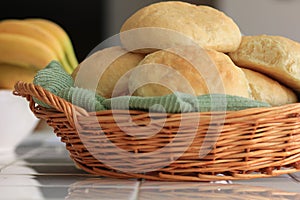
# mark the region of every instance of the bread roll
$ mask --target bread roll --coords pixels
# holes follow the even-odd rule
[[[138,63],[145,57],[142,54],[130,53],[118,46],[108,48],[104,49],[93,54],[78,65],[77,69],[71,74],[75,81],[74,82],[75,86],[95,90],[96,93],[106,98],[109,98],[113,96],[119,96],[123,95],[128,94],[128,76],[129,75],[125,74],[138,65]],[[115,86],[118,82],[118,87]]]
[[[287,38],[280,36],[260,35],[255,36],[243,36],[241,44],[239,48],[234,52],[229,53],[229,55],[236,65],[266,74],[267,75],[278,81],[295,90],[300,91],[300,44]]]
[[[226,54],[218,52],[214,50],[201,50],[204,52],[195,51],[194,48],[184,47],[175,52],[174,49],[162,50],[149,54],[141,61],[138,67],[133,70],[129,78],[129,91],[135,95],[142,96],[161,96],[169,94],[173,92],[181,92],[195,95],[199,95],[211,93],[223,93],[250,98],[247,79],[241,69],[233,64],[231,60]]]
[[[291,89],[284,86],[275,80],[274,80],[267,76],[258,72],[253,71],[253,70],[242,68],[243,72],[245,73],[246,77],[248,80],[251,91],[251,95],[254,100],[262,101],[268,103],[272,106],[278,106],[290,103],[294,103],[297,102],[297,97],[296,95]]]
[[[190,44],[192,39],[197,44],[205,48],[210,48],[222,52],[230,52],[237,49],[241,40],[241,34],[239,28],[231,18],[222,12],[209,6],[197,6],[189,3],[176,1],[172,1],[168,2],[161,2],[150,5],[139,10],[127,19],[122,26],[120,31],[121,41],[125,48],[132,50],[139,49],[140,52],[147,53],[152,52],[156,49],[163,49],[172,47],[176,45],[183,45]],[[122,34],[122,33],[130,30],[134,30],[127,34]]]

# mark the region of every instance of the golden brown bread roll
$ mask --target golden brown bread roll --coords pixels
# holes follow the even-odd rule
[[[291,89],[284,86],[278,82],[263,74],[249,69],[242,68],[243,72],[245,73],[246,77],[248,80],[251,91],[251,95],[254,100],[256,100],[266,102],[273,106],[278,106],[290,103],[294,103],[297,102],[297,96]]]
[[[140,62],[139,66],[132,71],[129,78],[129,91],[135,95],[142,96],[161,96],[169,94],[173,92],[180,92],[197,95],[212,93],[223,93],[245,97],[249,98],[250,97],[247,79],[241,69],[233,64],[231,60],[226,54],[212,50],[201,50],[204,52],[195,51],[194,48],[182,47],[174,51],[174,49],[162,50],[149,54]]]
[[[234,52],[229,53],[229,55],[236,65],[242,67],[251,69],[265,74],[295,90],[300,91],[300,44],[287,38],[280,36],[260,35],[255,36],[243,36],[241,44],[239,48]]]
[[[173,47],[176,45],[185,45],[192,42],[187,40],[192,40],[197,44],[205,48],[210,48],[222,52],[230,52],[237,49],[241,40],[241,34],[239,28],[231,18],[222,12],[209,6],[197,6],[189,3],[176,1],[169,1],[152,4],[139,10],[127,19],[121,27],[121,41],[125,48],[132,50],[137,49],[141,49],[138,51],[145,53],[153,52],[153,49],[163,49]],[[124,32],[137,29],[129,34],[122,34]],[[155,27],[157,28],[144,30],[140,28],[148,28],[150,27]],[[184,37],[180,37],[181,33]]]
[[[123,95],[128,94],[128,76],[125,74],[133,68],[137,66],[140,61],[144,58],[144,55],[135,53],[128,52],[120,47],[118,46],[108,48],[104,49],[93,54],[78,65],[77,69],[71,74],[75,81],[74,82],[75,86],[93,90],[96,89],[96,93],[104,97],[109,98],[113,96],[119,96]],[[118,83],[118,88],[114,88],[119,80],[122,80],[123,82]]]

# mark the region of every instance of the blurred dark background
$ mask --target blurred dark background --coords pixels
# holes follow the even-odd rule
[[[77,1],[55,0],[48,1],[28,0],[24,1],[16,0],[10,0],[6,1],[2,1],[1,6],[0,19],[9,19],[7,18],[20,19],[34,17],[46,18],[51,20],[62,26],[69,35],[73,43],[76,54],[79,62],[81,62],[95,46],[109,37],[118,33],[123,22],[131,15],[139,9],[149,4],[162,1],[156,0],[97,0]],[[187,0],[186,2],[197,4],[209,5],[215,7],[215,4],[210,0]]]

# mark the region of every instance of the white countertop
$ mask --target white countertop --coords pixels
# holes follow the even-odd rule
[[[72,160],[69,157],[64,145],[55,135],[50,128],[46,128],[32,134],[27,138],[23,142],[16,150],[15,154],[10,155],[6,154],[2,154],[0,158],[0,199],[11,199],[15,200],[22,199],[106,199],[131,200],[174,199],[178,200],[185,199],[255,199],[300,199],[300,173],[295,173],[291,175],[284,175],[276,177],[227,182],[228,181],[212,182],[164,182],[129,179],[130,180],[105,178],[89,174],[75,167]]]

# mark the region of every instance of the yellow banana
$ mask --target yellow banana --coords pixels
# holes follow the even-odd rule
[[[41,42],[35,39],[25,36],[18,34],[4,33],[0,33],[0,63],[6,63],[25,67],[30,68],[36,68],[41,69],[45,67],[50,61],[54,60],[58,60],[56,55],[48,46]]]
[[[37,70],[31,69],[27,69],[21,66],[11,65],[3,63],[0,63],[0,89],[13,89],[15,84],[17,81],[32,82],[36,73],[37,73]]]
[[[28,22],[39,26],[47,30],[53,34],[60,42],[63,47],[64,50],[67,58],[73,70],[74,69],[78,66],[78,61],[76,57],[72,43],[70,38],[64,29],[60,26],[54,22],[46,19],[40,18],[29,18],[24,20]]]
[[[69,65],[69,64],[66,59],[63,48],[60,44],[60,42],[50,33],[46,30],[42,28],[41,27],[31,23],[27,23],[27,22],[23,20],[7,19],[8,20],[4,20],[0,21],[0,33],[5,33],[18,34],[30,37],[39,41],[45,44],[51,48],[53,52],[55,52],[59,60],[64,67],[67,72],[70,73],[73,71]]]

